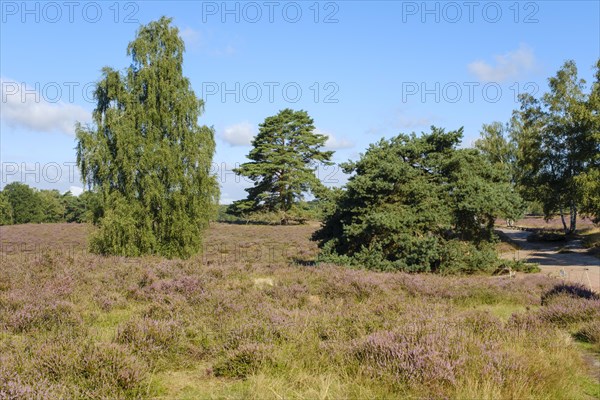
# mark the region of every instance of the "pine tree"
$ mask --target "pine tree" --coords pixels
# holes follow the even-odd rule
[[[304,194],[309,191],[317,195],[324,191],[323,185],[315,174],[319,162],[331,166],[330,160],[333,152],[321,150],[327,140],[327,136],[315,133],[313,120],[306,111],[294,111],[290,109],[284,109],[274,116],[268,117],[259,127],[259,132],[252,142],[253,147],[248,156],[251,161],[243,164],[233,172],[247,177],[255,182],[253,187],[246,189],[248,196],[245,200],[234,202],[229,208],[229,212],[239,216],[260,212],[281,212],[283,216],[281,222],[284,224],[288,222],[290,211],[304,198]]]
[[[321,258],[326,261],[355,265],[369,268],[426,272],[470,272],[493,269],[497,261],[494,250],[488,243],[492,235],[493,222],[497,216],[513,216],[517,214],[521,203],[519,197],[512,188],[505,170],[492,163],[476,149],[456,149],[462,137],[462,128],[456,131],[446,132],[442,129],[432,127],[432,131],[421,136],[401,134],[389,140],[383,140],[371,145],[358,161],[341,164],[344,171],[352,175],[344,189],[337,192],[331,208],[327,210],[323,225],[313,236],[322,249]]]
[[[97,105],[93,113],[94,127],[77,126],[77,159],[84,183],[99,193],[103,212],[97,233],[92,237],[91,246],[93,251],[103,254],[136,255],[154,253],[170,257],[188,257],[201,249],[203,232],[211,218],[215,215],[219,192],[217,181],[209,172],[215,148],[214,131],[206,126],[199,126],[197,121],[203,110],[203,101],[197,98],[182,71],[184,44],[176,28],[170,26],[171,19],[163,18],[140,28],[135,39],[128,45],[127,52],[132,58],[131,66],[123,74],[106,66],[103,70],[103,76],[95,90]]]

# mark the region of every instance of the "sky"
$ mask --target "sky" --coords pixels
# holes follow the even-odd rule
[[[0,50],[0,187],[17,180],[37,188],[81,193],[83,186],[76,167],[74,124],[90,122],[95,103],[92,93],[104,65],[124,71],[132,62],[125,52],[140,26],[165,15],[172,18],[186,44],[183,69],[197,96],[205,100],[205,111],[198,123],[214,127],[217,145],[212,167],[221,184],[221,204],[246,197],[244,189],[252,183],[234,175],[231,169],[247,160],[250,144],[261,122],[285,108],[308,111],[319,133],[328,134],[327,148],[335,151],[335,163],[358,159],[370,143],[402,133],[425,132],[433,125],[451,130],[464,127],[463,147],[471,147],[484,123],[508,121],[517,104],[516,95],[526,92],[539,95],[547,91],[547,80],[569,59],[575,60],[581,77],[591,84],[595,63],[600,57],[600,1],[296,1],[214,1],[35,2],[1,1]],[[347,179],[336,165],[317,169],[318,176],[329,186],[341,186]]]

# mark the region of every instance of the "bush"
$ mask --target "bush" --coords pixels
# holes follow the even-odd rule
[[[218,377],[241,378],[245,378],[258,372],[262,366],[273,364],[273,359],[270,354],[272,350],[270,346],[258,344],[250,344],[241,347],[236,350],[229,353],[224,359],[213,366],[213,373]]]
[[[548,304],[554,297],[563,296],[567,296],[573,298],[579,298],[592,300],[596,300],[600,299],[600,296],[591,290],[587,288],[581,284],[565,283],[555,285],[552,289],[546,292],[542,296],[542,304]]]
[[[180,329],[176,323],[172,321],[156,320],[147,318],[130,320],[117,330],[116,341],[119,343],[131,345],[136,351],[146,356],[163,355],[176,349],[178,345],[180,337]]]
[[[471,243],[454,240],[447,242],[442,249],[442,260],[439,272],[447,274],[454,273],[465,273],[488,272],[493,272],[497,267],[499,263],[494,247],[490,245],[483,244],[478,247]]]
[[[433,127],[432,132],[421,136],[403,135],[371,145],[359,161],[342,164],[345,173],[354,173],[344,189],[332,196],[332,204],[326,206],[323,225],[312,237],[322,248],[322,261],[337,262],[381,270],[400,270],[412,272],[465,273],[494,271],[498,259],[488,242],[493,242],[493,223],[498,216],[515,216],[522,202],[514,191],[504,170],[493,165],[475,149],[457,149],[463,130],[449,132]]]
[[[27,332],[35,329],[48,330],[60,326],[64,328],[68,326],[73,327],[78,325],[83,321],[75,311],[72,303],[64,301],[53,301],[47,304],[28,304],[14,313],[10,318],[7,325],[15,332]]]
[[[576,339],[589,343],[593,345],[596,351],[600,352],[600,320],[593,320],[595,321],[590,321],[582,325],[580,329],[575,334]]]
[[[538,312],[539,317],[543,320],[561,326],[568,326],[575,323],[591,321],[600,317],[600,298],[589,299],[567,295],[554,295],[550,300],[546,299],[542,308]]]
[[[351,353],[359,362],[367,367],[367,373],[375,377],[382,378],[398,384],[404,383],[409,385],[435,383],[436,385],[454,384],[459,376],[464,360],[459,353],[462,348],[459,343],[451,343],[447,336],[439,331],[421,336],[387,331],[375,333],[355,342],[351,349]]]
[[[494,274],[500,274],[505,273],[508,271],[527,273],[535,273],[542,272],[537,263],[529,263],[522,260],[500,260],[497,265],[499,265],[494,272]]]

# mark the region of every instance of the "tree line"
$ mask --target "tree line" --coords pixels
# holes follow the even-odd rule
[[[98,197],[95,193],[87,191],[75,197],[70,191],[62,194],[57,190],[38,190],[20,182],[13,182],[5,186],[0,192],[0,225],[6,225],[32,223],[45,223],[72,222],[76,223],[93,222],[99,212],[100,206]]]

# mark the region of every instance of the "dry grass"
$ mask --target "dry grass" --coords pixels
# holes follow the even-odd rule
[[[454,277],[371,272],[313,263],[317,249],[308,239],[316,226],[266,226],[215,224],[207,234],[204,254],[188,261],[168,260],[157,257],[125,258],[96,256],[85,252],[87,226],[58,224],[0,227],[1,260],[0,291],[0,398],[130,398],[335,399],[346,398],[587,399],[599,389],[587,374],[585,364],[570,332],[592,341],[596,340],[596,326],[590,323],[600,317],[600,301],[578,288],[548,295],[557,281],[539,274],[517,279],[484,276]]]

